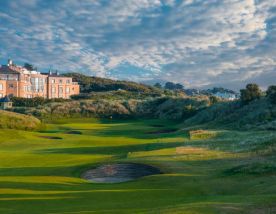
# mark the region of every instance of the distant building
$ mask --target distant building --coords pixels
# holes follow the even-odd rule
[[[199,89],[183,89],[184,92],[189,96],[194,96],[202,94],[201,93]]]
[[[215,96],[221,98],[225,100],[229,100],[231,101],[235,100],[239,98],[239,94],[236,92],[232,90],[227,89],[220,87],[219,88],[207,89],[203,90],[205,89],[184,89],[184,91],[187,95],[192,96],[202,95],[211,96]]]
[[[213,94],[214,96],[224,99],[233,101],[234,100],[238,99],[238,96],[236,94],[225,92],[217,92]]]
[[[68,99],[72,95],[79,94],[80,90],[79,84],[77,82],[73,82],[71,77],[67,77],[59,75],[56,73],[41,73],[37,71],[30,71],[25,68],[21,66],[14,65],[12,61],[8,59],[8,64],[0,66],[0,97],[11,96],[21,97],[28,98],[38,97],[49,98],[61,98]]]
[[[12,108],[12,102],[9,97],[10,96],[6,96],[2,98],[0,98],[0,109],[3,110],[9,109]]]

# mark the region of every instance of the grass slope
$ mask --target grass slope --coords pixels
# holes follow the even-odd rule
[[[11,112],[7,111],[0,110],[0,128],[5,129],[13,129],[28,130],[32,130],[37,129],[41,126],[41,122],[36,118],[32,116],[25,115]]]
[[[150,86],[134,82],[129,81],[115,80],[104,78],[87,76],[82,74],[76,73],[68,73],[63,75],[67,76],[72,77],[74,81],[78,82],[80,84],[81,88],[80,88],[82,93],[105,91],[124,90],[132,92],[141,92],[143,93],[156,92],[160,91],[157,88]]]
[[[212,106],[198,113],[184,122],[184,125],[190,126],[193,125],[205,126],[210,127],[220,127],[236,129],[248,129],[246,130],[255,129],[259,129],[276,130],[276,105],[271,103],[267,98],[264,97],[260,99],[253,101],[246,105],[241,105],[240,101],[221,103]]]
[[[64,119],[48,125],[46,130],[42,132],[29,132],[17,130],[0,130],[0,213],[34,214],[51,213],[164,213],[227,213],[275,213],[276,189],[275,180],[276,176],[275,165],[276,161],[275,152],[276,133],[267,131],[246,132],[217,130],[213,130],[211,135],[206,134],[190,139],[188,133],[181,130],[182,126],[172,122],[156,120],[136,121],[98,121],[94,119]],[[80,174],[85,170],[103,163],[130,162],[149,164],[160,168],[163,174],[146,177],[134,181],[118,184],[104,184],[90,183],[80,178]],[[173,127],[180,130],[169,133],[157,134],[160,130],[173,129]],[[46,139],[40,136],[60,137],[60,140]],[[65,134],[72,130],[81,132],[83,134]]]
[[[98,96],[94,99],[80,100],[75,100],[63,102],[53,102],[35,107],[18,107],[13,109],[15,111],[27,114],[31,114],[35,116],[48,121],[57,118],[91,117],[106,118],[110,118],[111,116],[114,118],[154,118],[176,120],[183,120],[195,114],[200,110],[210,105],[209,99],[206,97],[167,97],[144,99],[123,99],[116,97],[109,97],[110,93],[104,92],[107,97]]]

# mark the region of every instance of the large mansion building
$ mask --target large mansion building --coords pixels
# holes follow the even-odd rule
[[[63,98],[68,99],[72,95],[79,94],[80,90],[79,84],[77,82],[73,82],[71,77],[60,76],[56,73],[48,72],[50,73],[41,73],[37,71],[31,71],[23,67],[13,64],[11,60],[9,60],[7,65],[2,65],[0,68],[0,98],[7,96],[13,96],[27,98],[39,97],[48,98]]]

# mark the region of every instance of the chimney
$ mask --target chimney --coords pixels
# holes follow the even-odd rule
[[[13,64],[12,60],[10,59],[8,59],[8,63],[7,64],[8,66],[12,66]]]

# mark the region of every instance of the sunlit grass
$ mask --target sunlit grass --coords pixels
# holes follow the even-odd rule
[[[0,162],[0,167],[4,168],[9,167],[50,167],[65,166],[63,167],[70,166],[74,166],[84,164],[86,163],[101,162],[109,159],[113,156],[105,155],[81,155],[59,154],[47,154],[49,155],[41,154],[36,154],[18,153],[4,152],[0,152],[0,156],[5,160]]]
[[[0,130],[0,213],[71,213],[213,213],[241,213],[258,208],[266,210],[271,206],[276,199],[276,187],[275,182],[276,174],[273,167],[275,163],[275,146],[276,134],[268,131],[250,132],[215,130],[202,136],[190,139],[188,133],[182,130],[179,124],[165,121],[154,120],[144,121],[120,121],[88,119],[63,119],[51,124],[47,124],[46,129],[41,132],[30,132],[14,130]],[[162,174],[142,178],[134,181],[117,184],[103,184],[91,183],[79,177],[87,169],[109,162],[135,162],[153,165],[160,168]],[[176,132],[171,133],[153,134],[148,133],[168,128],[177,128]],[[260,162],[258,176],[250,173],[256,164]],[[82,134],[67,134],[68,130],[78,131]],[[47,139],[40,136],[58,137],[62,139]],[[268,165],[270,170],[261,170]],[[163,127],[156,127],[155,124],[161,124]]]
[[[163,149],[144,152],[137,152],[129,153],[128,156],[130,158],[150,158],[148,157],[154,158],[160,160],[166,160],[170,159],[195,161],[198,160],[202,160],[219,159],[232,158],[243,157],[247,154],[237,154],[229,152],[225,152],[217,150],[210,150],[205,148],[189,147],[175,147],[177,148]]]
[[[79,184],[84,182],[88,182],[82,179],[73,177],[54,176],[0,176],[0,182],[5,182],[24,183],[31,183],[36,184],[34,183],[43,184],[59,184],[70,185]]]

